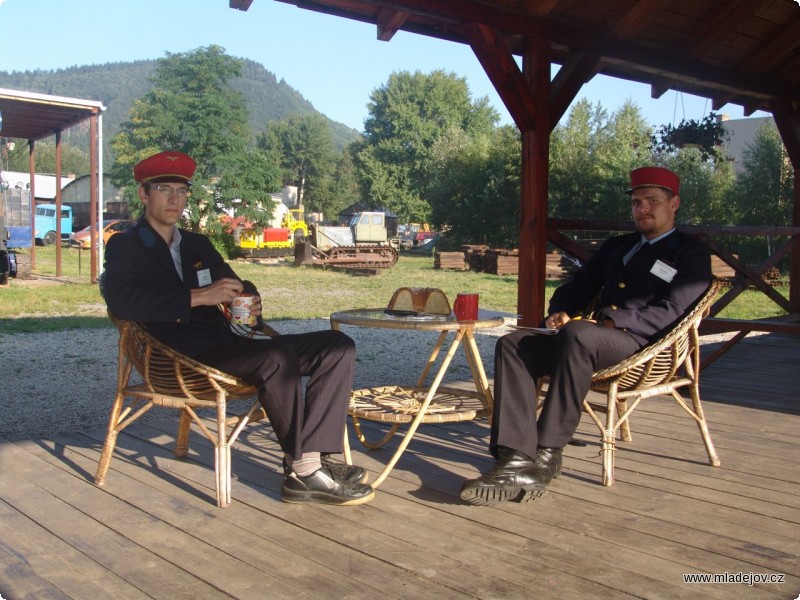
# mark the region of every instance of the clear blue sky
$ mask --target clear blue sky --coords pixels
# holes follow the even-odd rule
[[[231,9],[225,0],[0,0],[0,24],[4,43],[0,55],[0,71],[50,70],[84,65],[161,58],[166,52],[179,53],[214,44],[224,47],[228,55],[255,60],[299,92],[322,113],[361,132],[371,92],[385,83],[392,72],[400,70],[430,72],[439,68],[466,78],[474,98],[486,96],[501,115],[501,122],[510,123],[511,119],[471,50],[466,46],[399,31],[389,43],[376,40],[376,26],[321,14],[272,0],[255,0],[247,12]],[[629,98],[638,105],[650,124],[678,123],[682,119],[701,119],[711,111],[711,100],[669,91],[656,101],[650,98],[650,86],[597,76],[578,94],[613,113]],[[729,105],[720,110],[735,119],[744,117],[741,106]]]

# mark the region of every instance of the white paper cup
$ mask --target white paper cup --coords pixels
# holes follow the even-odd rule
[[[256,318],[251,315],[250,309],[254,296],[253,294],[244,294],[234,298],[230,305],[231,319],[232,324],[243,325],[256,326]]]

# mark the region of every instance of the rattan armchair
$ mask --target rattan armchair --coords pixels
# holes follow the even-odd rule
[[[188,452],[189,425],[193,422],[215,447],[216,490],[217,506],[226,508],[231,502],[231,447],[244,427],[249,423],[264,419],[266,415],[258,402],[254,401],[247,412],[230,418],[227,413],[229,400],[251,399],[257,395],[257,389],[237,378],[205,365],[174,350],[155,339],[139,323],[117,319],[109,313],[119,332],[118,383],[105,441],[95,478],[96,485],[104,484],[119,433],[154,406],[179,409],[180,415],[174,455],[183,458]],[[211,431],[197,414],[197,409],[216,409],[216,431]],[[134,368],[141,377],[142,383],[131,383],[131,375]],[[259,335],[273,336],[278,334],[268,326]]]
[[[603,485],[610,486],[614,480],[614,460],[618,430],[623,441],[630,442],[632,438],[630,430],[630,416],[642,400],[656,396],[670,395],[698,425],[707,453],[710,466],[720,466],[720,461],[712,441],[702,407],[699,391],[700,363],[700,347],[698,329],[702,318],[707,315],[719,289],[719,281],[715,278],[703,295],[667,335],[623,361],[595,372],[592,379],[591,390],[605,395],[605,402],[593,402],[590,395],[583,401],[583,408],[600,430],[603,471]],[[691,404],[678,392],[682,388],[688,388]],[[538,390],[540,403],[542,398],[541,385]]]

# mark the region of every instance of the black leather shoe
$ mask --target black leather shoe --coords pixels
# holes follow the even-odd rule
[[[369,477],[368,471],[362,467],[334,461],[329,454],[322,454],[321,458],[321,462],[323,466],[327,467],[335,479],[340,482],[345,482],[353,484],[366,483]]]
[[[312,503],[342,505],[358,505],[372,500],[375,494],[374,489],[369,484],[353,483],[345,483],[337,481],[327,467],[324,466],[308,476],[300,476],[293,472],[284,479],[281,491],[283,501],[291,503]]]
[[[468,480],[462,485],[460,492],[460,498],[469,504],[491,506],[503,501],[510,500],[527,501],[543,494],[546,488],[546,484],[542,485],[540,481],[541,476],[533,459],[522,453],[509,448],[501,447],[498,451],[498,459],[489,472],[476,479]]]
[[[562,448],[552,448],[538,447],[536,456],[534,459],[534,466],[526,471],[526,477],[531,479],[533,483],[522,486],[523,491],[516,500],[519,502],[526,502],[542,496],[547,486],[552,480],[560,475],[562,464]]]
[[[321,464],[326,467],[335,480],[340,483],[366,483],[370,474],[364,468],[354,465],[349,465],[332,460],[329,454],[321,454]],[[284,475],[288,477],[293,472],[284,457],[282,464]]]

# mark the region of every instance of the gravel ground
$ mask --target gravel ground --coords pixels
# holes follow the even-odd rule
[[[115,329],[4,335],[0,338],[0,363],[3,375],[0,385],[0,438],[11,440],[44,438],[58,434],[106,428],[116,388],[117,348],[118,335]],[[384,384],[413,385],[424,364],[429,350],[435,342],[437,333],[396,330],[368,329],[345,326],[341,329],[356,341],[358,347],[355,389]],[[478,332],[477,341],[487,373],[490,378],[495,338],[510,330],[505,327]],[[270,322],[281,334],[297,333],[330,328],[327,319]],[[447,380],[462,380],[471,378],[463,353],[459,351],[448,372]],[[176,411],[167,409],[151,409],[142,419],[160,418]]]
[[[3,372],[0,388],[0,438],[11,440],[44,438],[54,435],[105,428],[116,387],[117,347],[118,336],[115,329],[5,335],[0,338],[0,363]],[[357,364],[354,388],[360,388],[387,384],[414,385],[437,336],[436,332],[371,329],[344,326],[343,330],[357,342]],[[488,377],[493,378],[493,355],[496,338],[511,330],[507,326],[481,331],[475,336]],[[328,319],[271,322],[280,333],[297,333],[329,328]],[[458,351],[445,380],[469,380],[471,376],[463,352]],[[167,409],[153,409],[141,419],[160,418],[175,411]],[[703,338],[704,343],[719,341],[724,336],[708,336]]]

